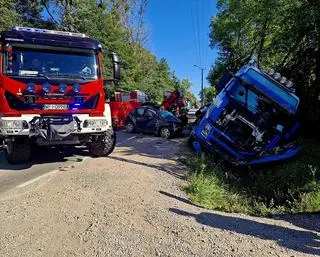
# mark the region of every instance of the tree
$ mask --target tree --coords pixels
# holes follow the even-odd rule
[[[171,75],[170,67],[165,59],[158,60],[153,54],[144,48],[148,33],[145,27],[144,17],[148,0],[39,0],[25,1],[27,0],[8,1],[0,0],[0,14],[3,14],[0,23],[1,29],[6,29],[16,25],[20,25],[33,27],[54,29],[84,33],[98,40],[102,43],[104,51],[102,52],[103,66],[103,75],[105,79],[112,78],[112,64],[110,60],[110,52],[114,51],[118,53],[121,59],[122,71],[121,70],[122,77],[118,88],[114,89],[122,91],[141,90],[145,91],[153,101],[162,101],[164,92],[174,90],[174,87],[181,84],[179,79]],[[49,15],[43,15],[44,10]],[[184,87],[186,82],[182,82]]]
[[[49,24],[43,19],[42,14],[41,14],[47,4],[48,4],[49,0],[17,0],[19,1],[15,1],[14,8],[20,15],[21,21],[23,26],[42,27],[47,27],[46,24]]]
[[[218,12],[216,16],[211,22],[210,26],[211,28],[210,39],[211,46],[219,49],[219,57],[209,73],[208,79],[213,86],[218,77],[225,71],[227,66],[230,65],[238,69],[247,62],[252,55],[256,55],[258,61],[258,65],[266,69],[271,68],[275,68],[287,77],[293,79],[297,89],[297,93],[301,99],[301,106],[300,110],[304,113],[303,118],[320,123],[320,106],[318,99],[320,92],[320,54],[319,50],[320,42],[320,35],[319,31],[320,23],[320,2],[311,0],[262,0],[258,1],[252,0],[219,0],[217,4]]]
[[[213,101],[213,100],[216,96],[216,91],[214,87],[208,87],[203,89],[204,91],[204,104],[207,104]],[[201,97],[201,91],[199,94],[199,97]]]
[[[20,23],[19,14],[13,7],[14,0],[0,0],[0,18],[1,16],[0,23],[0,29],[2,30],[6,30]]]

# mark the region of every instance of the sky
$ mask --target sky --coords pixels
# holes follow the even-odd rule
[[[207,69],[204,72],[204,87],[209,86],[206,78],[211,65],[217,56],[217,52],[209,47],[209,26],[211,18],[216,14],[216,0],[149,0],[149,5],[146,14],[146,21],[150,36],[149,40],[146,46],[150,51],[156,55],[158,59],[165,58],[168,62],[171,69],[181,79],[186,78],[190,80],[193,85],[191,90],[197,97],[201,88],[201,70],[193,66],[196,65]]]
[[[145,47],[156,55],[157,59],[165,58],[168,62],[171,69],[179,79],[187,78],[192,82],[192,86],[191,90],[198,99],[201,86],[201,70],[193,65],[205,68],[204,73],[204,87],[208,87],[209,85],[206,79],[209,69],[217,56],[217,52],[209,47],[209,26],[211,18],[216,14],[216,0],[149,0],[146,15],[146,24],[149,34],[149,39]],[[48,15],[44,10],[43,16],[48,19]]]

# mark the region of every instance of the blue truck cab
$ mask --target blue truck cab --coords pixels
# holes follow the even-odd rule
[[[294,93],[292,86],[292,82],[283,77],[278,73],[271,69],[268,73],[254,66],[247,65],[241,68],[225,85],[223,89],[217,96],[212,103],[204,116],[194,127],[190,137],[192,143],[194,148],[198,153],[205,149],[225,159],[235,165],[253,165],[266,163],[288,159],[296,155],[303,148],[295,143],[295,136],[299,126],[296,117],[299,103],[299,99]]]

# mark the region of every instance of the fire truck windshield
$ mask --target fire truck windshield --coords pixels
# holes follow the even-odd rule
[[[69,77],[90,80],[97,79],[99,75],[99,67],[96,53],[92,50],[84,50],[78,51],[74,49],[68,51],[57,48],[51,49],[38,49],[22,47],[13,47],[11,52],[5,53],[4,64],[4,73],[10,76],[24,76],[22,77],[31,76],[38,77],[38,76],[54,78],[61,77]]]

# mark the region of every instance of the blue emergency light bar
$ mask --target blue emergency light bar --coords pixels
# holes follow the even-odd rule
[[[89,49],[101,51],[102,47],[100,42],[85,35],[86,34],[80,33],[70,32],[42,29],[26,27],[14,27],[9,31],[2,31],[0,34],[0,41],[4,41],[8,43],[36,45],[43,45],[55,47],[64,47],[85,49]]]
[[[55,35],[69,36],[76,37],[87,38],[87,36],[85,34],[81,33],[69,32],[63,31],[59,31],[43,29],[34,28],[26,27],[13,27],[12,30],[13,31],[29,32],[38,33],[43,33]]]

